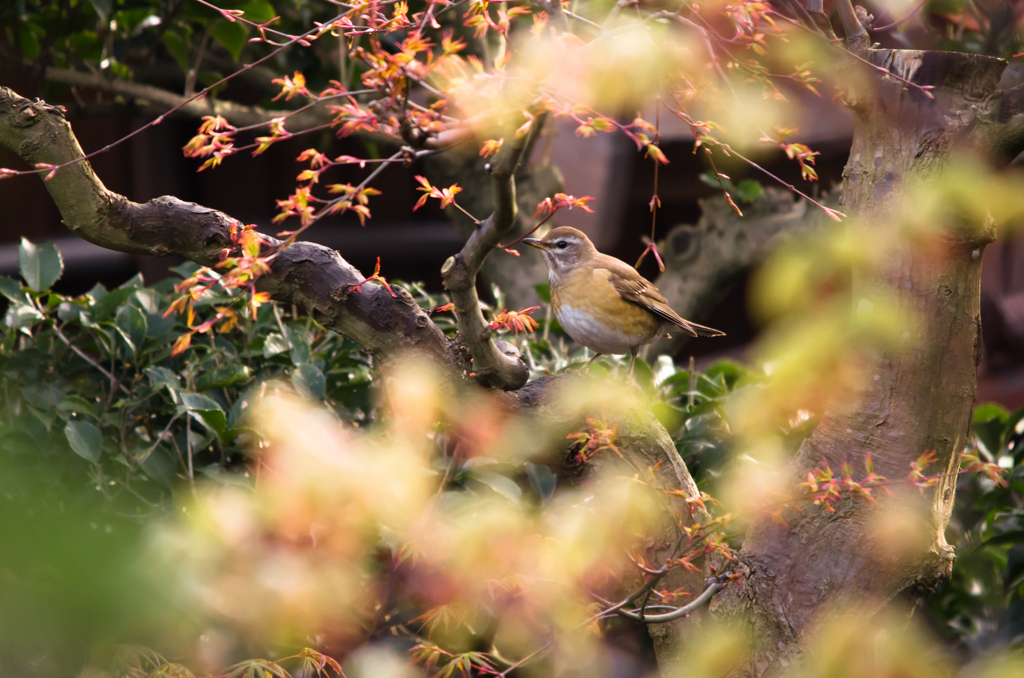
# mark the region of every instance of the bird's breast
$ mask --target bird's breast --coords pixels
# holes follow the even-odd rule
[[[661,322],[645,309],[622,298],[605,276],[597,274],[592,270],[577,270],[565,275],[550,278],[552,306],[559,323],[569,336],[578,342],[599,353],[618,354],[628,353],[632,348],[651,341],[659,332]]]

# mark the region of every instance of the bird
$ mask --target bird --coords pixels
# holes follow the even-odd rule
[[[639,274],[634,267],[616,258],[598,251],[591,241],[582,231],[565,225],[551,229],[543,238],[525,238],[521,241],[542,251],[549,274],[551,305],[560,325],[572,339],[597,353],[583,366],[585,371],[597,357],[607,354],[631,354],[629,378],[631,383],[639,347],[665,334],[667,329],[679,329],[693,336],[725,336],[724,332],[685,320],[669,306],[667,300],[654,285]]]

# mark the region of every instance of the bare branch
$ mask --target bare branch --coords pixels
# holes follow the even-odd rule
[[[372,354],[383,359],[402,350],[421,350],[448,366],[458,363],[446,337],[403,289],[392,285],[396,298],[380,285],[364,285],[358,293],[351,288],[366,278],[332,249],[309,242],[298,242],[274,256],[270,272],[259,279],[256,288],[269,292],[276,301],[295,304],[326,327],[352,338]],[[139,204],[107,189],[85,160],[60,169],[45,183],[66,224],[81,238],[115,251],[161,256],[178,255],[207,267],[219,263],[222,250],[233,246],[229,231],[240,223],[221,212],[166,196]],[[9,148],[30,164],[60,165],[83,157],[82,151],[63,115],[63,109],[23,98],[7,88],[0,88],[0,145]],[[279,248],[280,241],[267,237],[269,248]]]
[[[507,390],[520,389],[529,378],[529,370],[514,347],[504,342],[501,349],[491,337],[492,333],[480,309],[480,303],[476,288],[476,278],[487,256],[514,227],[518,214],[514,173],[546,118],[542,113],[534,119],[528,131],[517,136],[496,157],[490,167],[494,207],[494,211],[470,236],[460,253],[448,259],[442,267],[445,285],[451,294],[457,315],[459,331],[473,358],[473,372],[476,378],[486,385]]]
[[[630,611],[616,605],[610,610],[621,616],[634,620],[651,624],[666,623],[687,617],[710,601],[712,597],[724,588],[727,584],[717,579],[710,580],[703,592],[689,604],[666,613],[653,615],[642,615],[637,612]]]

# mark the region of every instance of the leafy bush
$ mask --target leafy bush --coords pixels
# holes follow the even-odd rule
[[[274,381],[288,383],[303,396],[325,401],[356,426],[368,420],[372,410],[370,391],[372,362],[353,342],[275,305],[266,306],[254,320],[240,315],[205,334],[181,355],[172,356],[172,344],[186,329],[181,317],[164,313],[174,296],[174,278],[146,287],[139,275],[111,291],[98,285],[81,297],[66,297],[50,290],[63,269],[60,255],[52,244],[35,246],[23,240],[20,261],[24,285],[10,278],[0,279],[0,290],[9,301],[0,351],[3,420],[0,424],[0,450],[40,463],[40,473],[62,472],[85,480],[106,499],[141,510],[168,500],[177,473],[192,483],[198,475],[233,483],[245,476],[245,459],[256,442],[243,422],[248,392]],[[195,303],[199,315],[238,303],[236,297],[209,295]],[[184,279],[197,267],[188,263],[173,270]]]
[[[192,275],[197,267],[189,262],[173,269],[176,276],[147,287],[139,275],[111,291],[98,284],[85,295],[72,298],[51,291],[62,271],[61,255],[53,245],[22,242],[20,264],[24,284],[10,278],[0,278],[0,291],[9,301],[0,348],[0,397],[6,416],[0,423],[0,450],[40,463],[39,472],[47,475],[58,469],[109,501],[141,511],[169,500],[176,476],[192,484],[201,475],[219,482],[246,482],[247,461],[259,442],[242,417],[252,400],[245,395],[288,384],[300,395],[325,402],[344,421],[359,427],[374,418],[372,359],[353,342],[271,302],[261,308],[255,320],[236,313],[194,341],[186,352],[172,356],[172,345],[187,329],[182,316],[166,313],[176,296],[175,283]],[[735,363],[719,363],[691,380],[689,371],[678,369],[665,357],[652,369],[639,360],[636,377],[659,399],[655,411],[676,438],[685,460],[699,468],[720,466],[725,461],[723,405],[732,387],[747,371]],[[521,339],[538,375],[582,365],[582,353],[567,351],[556,321],[549,319],[541,332]],[[226,307],[245,302],[235,295],[207,295],[196,302],[197,324]],[[425,308],[437,308],[445,300],[415,284],[408,286]],[[594,374],[604,374],[619,358],[594,366]],[[437,316],[439,324],[454,333],[454,324]],[[496,289],[498,307],[503,299]]]

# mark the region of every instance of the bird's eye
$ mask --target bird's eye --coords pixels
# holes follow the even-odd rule
[[[566,241],[562,240],[562,241],[557,242],[556,246],[560,249],[564,249],[566,248],[568,244]]]

